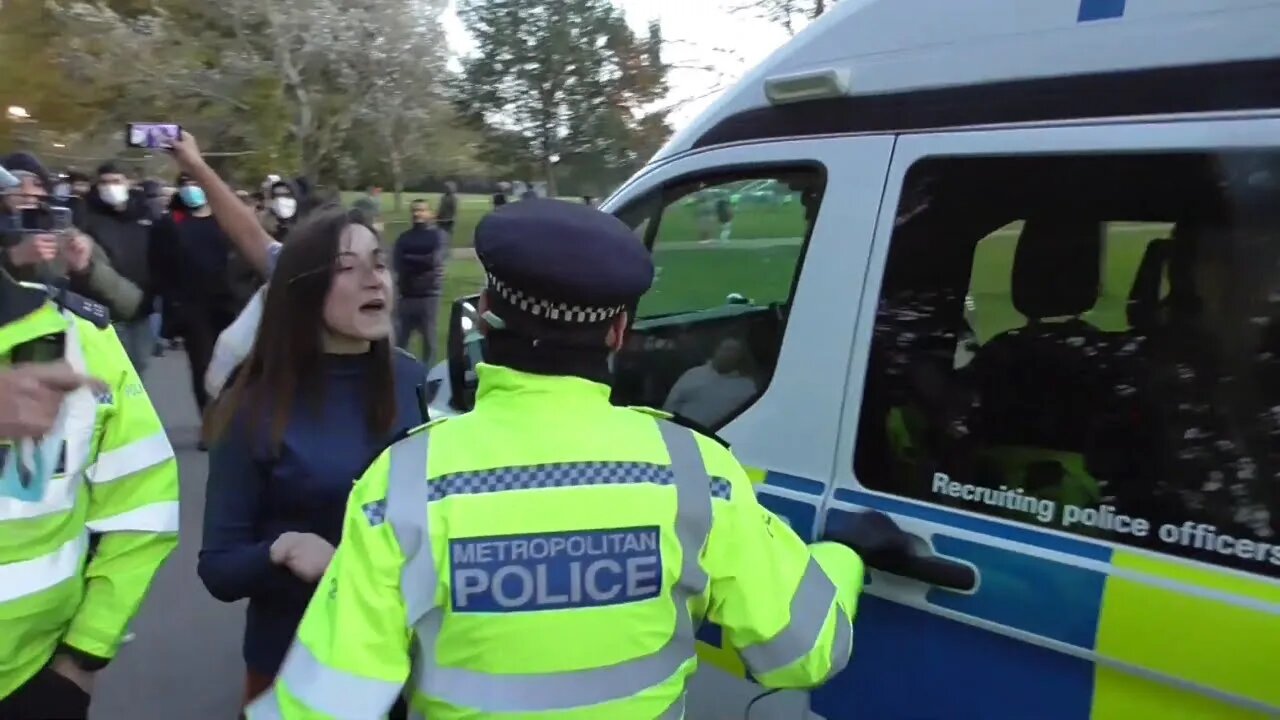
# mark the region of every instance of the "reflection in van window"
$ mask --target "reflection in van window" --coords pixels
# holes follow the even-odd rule
[[[1280,152],[926,159],[910,169],[889,251],[873,335],[854,461],[857,480],[869,489],[1280,578],[1280,203]]]
[[[640,299],[632,332],[615,363],[614,403],[664,408],[712,431],[722,426],[752,404],[767,387],[776,366],[804,245],[816,218],[824,181],[819,168],[758,171],[683,180],[661,190],[659,203],[651,195],[618,212],[621,219],[652,234],[656,277],[652,288]]]

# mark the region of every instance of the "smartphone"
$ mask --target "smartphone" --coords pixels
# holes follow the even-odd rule
[[[181,137],[182,130],[180,125],[169,123],[128,123],[126,130],[126,146],[131,148],[150,149],[167,149],[172,147],[174,141]]]
[[[58,233],[69,229],[72,225],[72,211],[68,208],[53,206],[43,203],[35,207],[23,208],[19,214],[19,228],[22,233]]]

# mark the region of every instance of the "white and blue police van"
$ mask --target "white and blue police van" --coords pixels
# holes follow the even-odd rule
[[[753,474],[761,501],[802,535],[816,540],[833,517],[876,525],[861,553],[871,570],[855,623],[854,659],[845,671],[813,691],[763,694],[715,626],[703,627],[690,718],[870,720],[1239,720],[1280,717],[1280,239],[1280,0],[842,0],[732,88],[601,206],[633,227],[653,251],[658,279],[636,308],[628,345],[615,357],[617,403],[665,408],[721,436]],[[476,347],[465,300],[455,304],[448,365],[435,369],[437,414],[469,409]]]

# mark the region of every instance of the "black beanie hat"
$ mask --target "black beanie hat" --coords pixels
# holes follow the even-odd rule
[[[46,169],[35,156],[25,152],[15,152],[3,159],[0,163],[11,173],[25,172],[30,173],[38,177],[45,188],[50,188],[50,179]]]

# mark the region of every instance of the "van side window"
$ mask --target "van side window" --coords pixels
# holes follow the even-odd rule
[[[616,359],[615,403],[663,408],[712,431],[722,426],[754,402],[769,384],[776,366],[805,243],[816,218],[825,179],[820,167],[809,166],[765,169],[683,179],[619,212],[619,217],[637,230],[651,247],[655,266],[655,282],[639,303],[629,343]],[[635,208],[649,206],[653,211],[639,213]]]
[[[864,388],[854,461],[855,476],[866,489],[1274,577],[1280,570],[1280,151],[1021,157],[942,157],[920,160],[907,174],[885,268]]]

